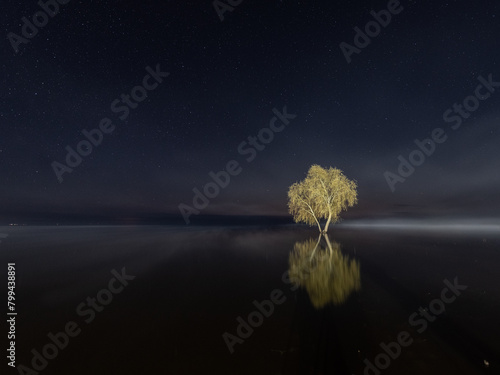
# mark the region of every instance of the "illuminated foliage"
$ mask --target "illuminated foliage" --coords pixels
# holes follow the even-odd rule
[[[339,221],[339,214],[343,211],[357,203],[357,183],[348,179],[340,169],[334,168],[325,169],[318,165],[313,165],[310,168],[305,179],[290,186],[288,193],[288,201],[289,213],[293,215],[295,223],[303,222],[310,225],[316,224],[321,232],[326,232],[330,224]],[[325,226],[322,230],[319,219],[327,219]]]

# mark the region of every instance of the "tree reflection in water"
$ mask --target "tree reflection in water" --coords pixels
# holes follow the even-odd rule
[[[320,309],[330,303],[337,305],[344,303],[350,294],[361,289],[360,270],[359,263],[355,260],[346,255],[342,255],[340,244],[334,241],[331,243],[327,234],[320,234],[317,240],[311,239],[301,242],[296,242],[294,248],[289,257],[289,273],[292,283],[306,289],[310,299],[313,305],[316,309]],[[324,243],[320,243],[323,237]]]

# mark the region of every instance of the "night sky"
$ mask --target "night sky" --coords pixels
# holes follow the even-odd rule
[[[18,42],[16,53],[8,33],[22,37],[23,16],[33,22],[33,15],[41,10],[36,1],[2,1],[3,40],[1,49],[0,124],[2,131],[0,139],[0,222],[58,222],[70,217],[105,217],[132,222],[149,217],[180,216],[179,204],[193,205],[193,192],[212,180],[208,173],[222,171],[231,160],[237,160],[240,171],[198,215],[287,215],[287,188],[304,177],[311,164],[337,167],[359,184],[359,203],[344,217],[456,216],[495,216],[500,203],[500,132],[500,84],[479,89],[480,100],[472,98],[481,80],[500,82],[500,2],[402,0],[390,21],[366,46],[349,55],[349,64],[339,44],[354,45],[355,26],[364,32],[366,23],[375,19],[369,12],[388,9],[388,1],[243,1],[219,17],[212,1],[181,1],[71,0],[25,43]],[[442,128],[446,138],[405,181],[396,183],[392,192],[384,172],[398,173],[399,155],[407,159],[419,140],[430,138],[435,128]],[[59,181],[52,162],[66,164],[67,145],[74,149],[86,138],[81,132],[98,128],[102,120],[112,132],[103,134],[102,142]],[[265,137],[272,133],[273,139],[255,152],[254,160],[237,149],[252,136],[257,136],[284,107],[293,119],[279,132],[262,131]],[[151,90],[135,89],[136,98],[147,92],[145,100],[133,103],[126,117],[121,98],[143,83],[148,68],[170,74],[146,80]],[[442,119],[445,112],[456,104],[475,109],[465,113],[460,123]]]

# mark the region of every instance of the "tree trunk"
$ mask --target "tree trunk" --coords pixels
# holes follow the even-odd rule
[[[310,263],[312,261],[316,250],[317,249],[321,239],[322,234],[320,234],[318,238],[318,240],[314,249],[313,252],[312,251],[309,261],[310,259]]]
[[[324,230],[323,228],[323,233],[327,233],[329,227],[330,221],[331,223],[332,214],[330,213],[326,224],[325,225]]]
[[[333,254],[333,249],[328,236],[329,235],[325,234],[324,237],[326,241],[327,245],[329,249],[330,254],[330,258]]]
[[[322,229],[318,220],[312,211],[311,213],[317,224],[320,232],[321,234],[322,230]]]

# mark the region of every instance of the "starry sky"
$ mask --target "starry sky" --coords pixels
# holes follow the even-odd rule
[[[149,217],[180,217],[179,204],[193,205],[193,188],[202,189],[211,179],[208,172],[218,172],[234,159],[242,170],[196,215],[287,215],[286,194],[289,185],[303,178],[311,164],[338,167],[359,185],[359,202],[345,217],[454,216],[494,216],[500,201],[500,161],[498,157],[500,114],[500,88],[482,88],[482,95],[491,94],[464,118],[458,130],[443,119],[444,112],[474,93],[481,77],[500,83],[500,12],[500,3],[459,1],[431,2],[400,0],[401,11],[364,47],[351,54],[349,64],[339,45],[344,42],[354,47],[355,26],[363,30],[374,18],[369,12],[388,9],[388,1],[306,1],[244,0],[219,16],[211,0],[184,1],[72,0],[59,6],[59,11],[38,29],[38,33],[13,48],[12,33],[22,37],[23,16],[30,22],[41,9],[36,1],[5,0],[2,4],[3,41],[0,58],[2,82],[0,86],[0,190],[0,223],[62,221],[68,218],[104,217],[133,222]],[[416,146],[413,140],[430,138],[434,129],[442,127],[447,137],[404,182],[397,182],[391,190],[384,173],[397,173],[400,155],[407,159]],[[81,132],[98,128],[103,119],[109,119],[114,129],[70,172],[64,173],[60,182],[53,168],[54,161],[64,165],[68,146],[75,148],[85,137]],[[288,113],[297,116],[250,160],[238,150],[240,144],[269,125],[275,110],[282,112],[285,106]],[[148,68],[169,73],[122,119],[110,106],[142,84]]]

